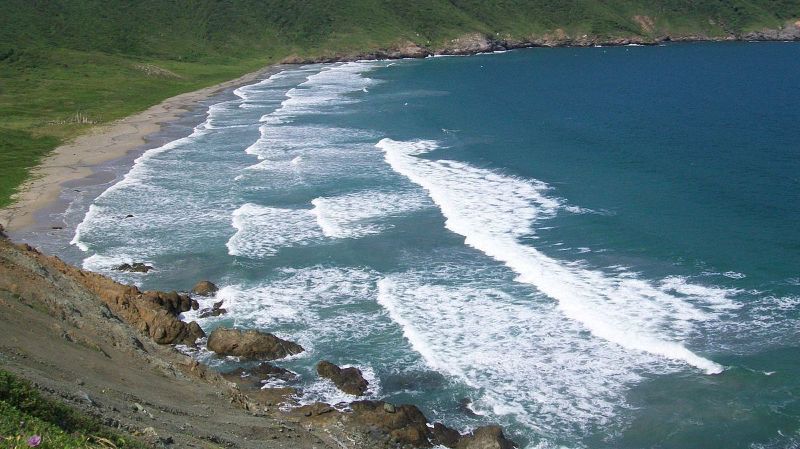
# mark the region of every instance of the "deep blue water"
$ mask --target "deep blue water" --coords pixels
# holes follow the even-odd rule
[[[362,368],[371,382],[371,397],[417,404],[431,417],[463,430],[490,422],[501,422],[524,447],[659,448],[779,448],[800,446],[800,346],[798,340],[800,289],[800,45],[791,43],[741,43],[570,49],[533,49],[490,55],[306,66],[290,69],[221,99],[191,135],[146,153],[123,180],[97,198],[72,241],[85,252],[84,266],[148,288],[187,288],[204,277],[219,283],[228,316],[200,320],[206,331],[222,324],[263,329],[301,342],[308,352],[282,364],[302,374],[303,401],[350,399],[314,376],[313,365],[322,358]],[[111,268],[123,261],[145,261],[157,268],[147,276],[119,274]],[[195,355],[214,365],[236,365],[201,351]]]

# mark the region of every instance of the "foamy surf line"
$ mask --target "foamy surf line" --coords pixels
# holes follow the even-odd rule
[[[595,336],[631,350],[644,352],[697,367],[708,374],[719,374],[725,367],[687,349],[680,341],[689,337],[696,322],[715,320],[715,314],[707,308],[735,306],[727,296],[720,300],[718,289],[707,292],[715,300],[705,308],[694,304],[706,302],[704,287],[698,286],[690,293],[679,292],[667,285],[660,288],[647,281],[629,277],[609,275],[600,271],[571,266],[549,257],[532,247],[521,244],[518,239],[532,232],[532,225],[539,219],[553,216],[560,207],[559,202],[544,195],[546,184],[518,179],[453,161],[429,160],[416,157],[439,147],[435,141],[415,141],[405,142],[383,139],[376,146],[384,151],[386,161],[393,169],[424,189],[445,216],[447,229],[465,237],[465,243],[511,268],[518,276],[518,281],[532,285],[547,296],[556,300],[559,308],[565,316],[580,323]]]

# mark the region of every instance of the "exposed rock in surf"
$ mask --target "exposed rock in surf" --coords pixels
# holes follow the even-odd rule
[[[212,308],[207,308],[200,311],[199,318],[205,318],[219,316],[227,313],[227,310],[221,307],[224,301],[220,301],[213,304]]]
[[[350,404],[350,411],[344,412],[335,409],[324,403],[315,403],[293,409],[291,413],[318,428],[347,437],[357,437],[359,441],[353,441],[355,447],[405,447],[409,445],[413,447],[431,447],[431,433],[428,427],[426,418],[418,408],[412,405],[405,405],[395,406],[393,413],[386,412],[385,401],[357,401]]]
[[[237,329],[217,328],[209,336],[207,345],[210,350],[221,355],[240,357],[246,359],[256,359],[273,360],[300,353],[304,350],[301,346],[295,343],[281,339],[271,334],[253,330],[242,331]]]
[[[139,262],[135,262],[131,264],[124,263],[118,266],[114,267],[114,270],[127,272],[146,273],[153,269],[153,267]]]
[[[450,448],[455,448],[461,438],[461,434],[457,431],[442,424],[437,422],[433,426],[431,430],[432,436],[432,443],[440,445]]]
[[[249,399],[266,406],[271,406],[283,403],[290,402],[297,393],[296,389],[292,387],[278,387],[262,388],[265,381],[276,380],[291,381],[296,379],[297,375],[291,371],[264,362],[253,368],[240,368],[221,374],[224,379],[235,384],[240,391],[247,395]]]
[[[322,377],[328,378],[341,390],[346,393],[356,396],[360,396],[364,395],[368,387],[368,383],[364,378],[362,372],[357,368],[353,367],[341,368],[331,362],[325,361],[320,361],[317,365],[316,369],[318,374]]]
[[[472,417],[478,417],[479,415],[474,412],[471,407],[472,401],[470,398],[462,398],[459,402],[459,410],[466,415]]]
[[[476,429],[470,434],[462,436],[455,446],[448,446],[457,449],[513,449],[517,446],[505,437],[501,427],[496,425],[488,425]]]
[[[412,405],[405,405],[395,406],[392,413],[386,412],[385,401],[357,401],[349,404],[353,412],[353,417],[355,421],[368,427],[375,427],[389,435],[390,439],[395,441],[401,445],[409,444],[418,447],[429,447],[429,440],[432,435],[427,425],[427,420],[423,413],[416,407]]]
[[[265,381],[276,380],[281,380],[287,382],[295,380],[298,375],[293,372],[266,362],[263,362],[256,366],[251,368],[239,368],[223,373],[222,376],[227,380],[235,383],[241,387],[253,389],[260,389],[263,385]]]
[[[218,291],[218,287],[213,283],[206,280],[204,280],[199,282],[192,288],[191,292],[198,295],[203,296],[212,296]]]

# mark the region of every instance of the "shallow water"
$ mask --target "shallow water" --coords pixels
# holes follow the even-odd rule
[[[143,154],[123,180],[95,199],[73,239],[86,267],[147,288],[189,288],[198,278],[215,280],[229,315],[199,321],[207,331],[221,324],[264,329],[300,342],[308,351],[284,363],[301,374],[305,401],[349,399],[313,374],[314,363],[322,358],[363,368],[371,382],[370,396],[420,405],[429,417],[462,429],[498,421],[527,447],[660,448],[719,447],[797,447],[800,424],[800,352],[797,341],[800,300],[800,111],[800,44],[766,43],[572,49],[533,49],[496,55],[318,65],[293,68],[236,91],[210,107],[206,117],[189,135]],[[157,268],[147,276],[114,272],[111,267],[129,261],[146,262]],[[209,364],[235,364],[199,353]]]

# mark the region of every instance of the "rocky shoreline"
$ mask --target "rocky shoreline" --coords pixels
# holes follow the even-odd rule
[[[747,41],[800,41],[800,20],[788,22],[778,29],[766,29],[739,34],[731,33],[721,36],[713,36],[702,34],[681,34],[657,33],[650,17],[636,17],[643,34],[618,37],[608,37],[592,35],[585,35],[574,36],[561,29],[548,33],[523,39],[504,38],[476,33],[468,34],[452,40],[443,46],[438,47],[422,46],[410,41],[401,42],[388,48],[365,52],[339,53],[308,58],[293,55],[283,59],[282,64],[326,63],[365,60],[400,59],[450,55],[470,55],[526,48],[616,46],[635,45],[650,46],[673,42],[724,42]]]
[[[32,381],[42,391],[101,419],[108,426],[136,436],[153,447],[222,447],[353,448],[423,448],[441,446],[457,449],[509,449],[515,446],[497,425],[488,425],[463,434],[440,423],[431,423],[416,406],[363,399],[341,404],[299,404],[295,387],[264,388],[264,381],[280,379],[290,386],[297,375],[270,362],[302,352],[301,346],[264,332],[217,328],[208,338],[207,348],[221,354],[261,362],[257,367],[218,373],[174,349],[177,344],[192,346],[204,341],[205,333],[196,322],[182,322],[180,313],[199,308],[191,293],[145,291],[75,267],[24,244],[16,245],[0,234],[0,366]],[[356,368],[339,367],[327,361],[319,361],[317,371],[344,391],[359,397],[366,392],[367,382]],[[196,291],[213,296],[214,284],[204,283]]]

